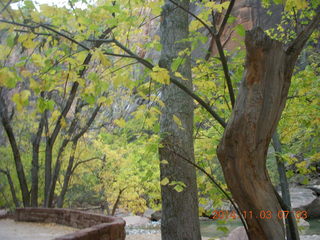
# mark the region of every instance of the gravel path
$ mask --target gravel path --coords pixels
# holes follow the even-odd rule
[[[0,240],[33,240],[37,239],[38,240],[52,240],[53,238],[73,232],[77,230],[73,228],[65,226],[49,223],[40,223],[20,222],[16,222],[10,219],[2,219],[0,222]]]

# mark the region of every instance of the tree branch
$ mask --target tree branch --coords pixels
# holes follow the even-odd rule
[[[11,176],[10,171],[7,169],[8,170],[0,169],[0,173],[2,173],[7,176],[7,178],[10,189],[12,197],[14,203],[16,208],[18,208],[20,205],[18,199],[16,195],[16,193],[13,182]]]
[[[220,38],[223,32],[228,20],[230,15],[235,3],[235,0],[231,0],[230,2],[224,18],[220,26],[217,36]]]
[[[9,0],[4,6],[2,10],[0,11],[0,15],[8,8],[12,1],[13,0]]]
[[[118,206],[120,201],[121,195],[127,187],[124,188],[119,190],[119,191],[115,204],[113,206],[112,213],[111,211],[111,216],[114,216],[116,210]]]
[[[211,108],[209,104],[208,104],[200,97],[194,93],[193,92],[193,91],[189,89],[181,83],[171,74],[170,79],[170,81],[178,87],[195,100],[210,113],[213,118],[217,120],[220,125],[224,128],[226,127],[226,124],[224,120]],[[116,40],[114,40],[114,43],[128,54],[134,58],[143,65],[151,70],[153,69],[154,65],[148,61],[138,56],[126,47]]]
[[[168,0],[176,6],[189,14],[201,23],[209,32],[213,37],[216,34],[212,28],[210,27],[201,19],[187,9],[180,5],[174,1],[172,0]]]
[[[235,103],[235,97],[231,79],[228,67],[227,60],[224,53],[220,38],[220,34],[222,34],[222,32],[228,19],[232,9],[234,5],[234,0],[231,1],[227,11],[227,12],[220,28],[219,32],[216,31],[214,23],[212,25],[214,26],[210,27],[201,19],[187,9],[182,6],[181,6],[174,1],[172,0],[168,0],[178,7],[189,14],[194,17],[207,29],[214,39],[216,43],[217,48],[220,58],[220,60],[222,64],[223,70],[227,84],[229,94],[232,107],[234,107]]]
[[[316,15],[311,21],[298,35],[295,40],[293,40],[287,48],[286,51],[287,54],[292,55],[295,57],[297,57],[301,51],[307,41],[312,33],[313,33],[314,29],[319,26],[320,22],[320,8],[318,7]]]
[[[8,116],[8,112],[4,97],[2,96],[3,89],[1,86],[0,91],[0,117],[4,128],[10,143],[11,148],[14,160],[20,186],[20,188],[22,195],[24,207],[29,207],[30,197],[27,182],[22,162],[19,148],[11,125]]]
[[[173,148],[169,148],[169,150],[180,158],[199,170],[205,174],[213,183],[230,202],[235,209],[238,214],[243,225],[249,237],[248,230],[248,228],[245,220],[240,210],[236,204],[229,195],[223,189],[217,182],[212,175],[209,174],[206,170],[195,163],[182,155],[173,150],[171,149]]]
[[[94,158],[85,159],[87,160],[82,160],[76,163],[72,169],[72,174],[78,166],[85,163],[95,160],[104,160],[99,157],[92,157]]]

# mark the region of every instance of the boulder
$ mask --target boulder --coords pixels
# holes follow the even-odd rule
[[[320,219],[320,197],[318,197],[315,199],[310,203],[306,205],[299,207],[293,210],[298,211],[307,211],[307,216],[306,220],[316,219]]]
[[[145,225],[151,222],[150,221],[148,218],[139,216],[126,216],[128,217],[123,217],[124,221],[125,219],[126,225],[127,226],[136,226]]]
[[[149,208],[144,212],[143,216],[149,219],[151,219],[151,216],[155,211]]]
[[[161,218],[162,214],[160,210],[158,211],[157,211],[151,214],[151,220],[153,221],[157,221],[161,220]]]
[[[308,222],[303,219],[296,219],[298,227],[308,228],[310,225]]]
[[[7,218],[9,213],[8,211],[4,209],[0,209],[0,219]]]
[[[248,240],[248,238],[245,230],[244,227],[238,227],[236,228],[230,232],[230,233],[226,239],[227,240]]]

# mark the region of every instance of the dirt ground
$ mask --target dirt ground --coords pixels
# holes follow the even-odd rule
[[[36,240],[34,239],[41,240],[51,240],[59,236],[67,234],[76,231],[77,229],[72,228],[60,225],[49,223],[38,223],[20,222],[16,222],[10,219],[0,219],[0,239],[3,240]]]
[[[126,240],[161,240],[161,234],[135,234],[131,235],[127,235],[126,237]],[[202,238],[202,240],[209,240],[209,238]]]
[[[49,223],[40,223],[20,222],[16,222],[10,219],[2,219],[0,222],[0,239],[3,240],[51,240],[56,237],[70,233],[76,231],[77,229],[72,228],[60,225]],[[134,234],[132,235],[127,235],[125,240],[161,240],[161,234]],[[203,238],[203,240],[208,240],[208,238]]]

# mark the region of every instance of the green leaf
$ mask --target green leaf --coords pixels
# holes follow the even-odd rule
[[[218,225],[217,230],[224,232],[222,233],[228,233],[229,231],[229,229],[227,227],[223,226],[219,226]]]
[[[178,192],[182,192],[184,190],[183,186],[179,185],[177,185],[174,187],[174,191],[175,190]]]
[[[236,26],[235,29],[238,35],[242,36],[243,38],[245,35],[245,31],[246,31],[243,25],[241,24],[240,24]]]

